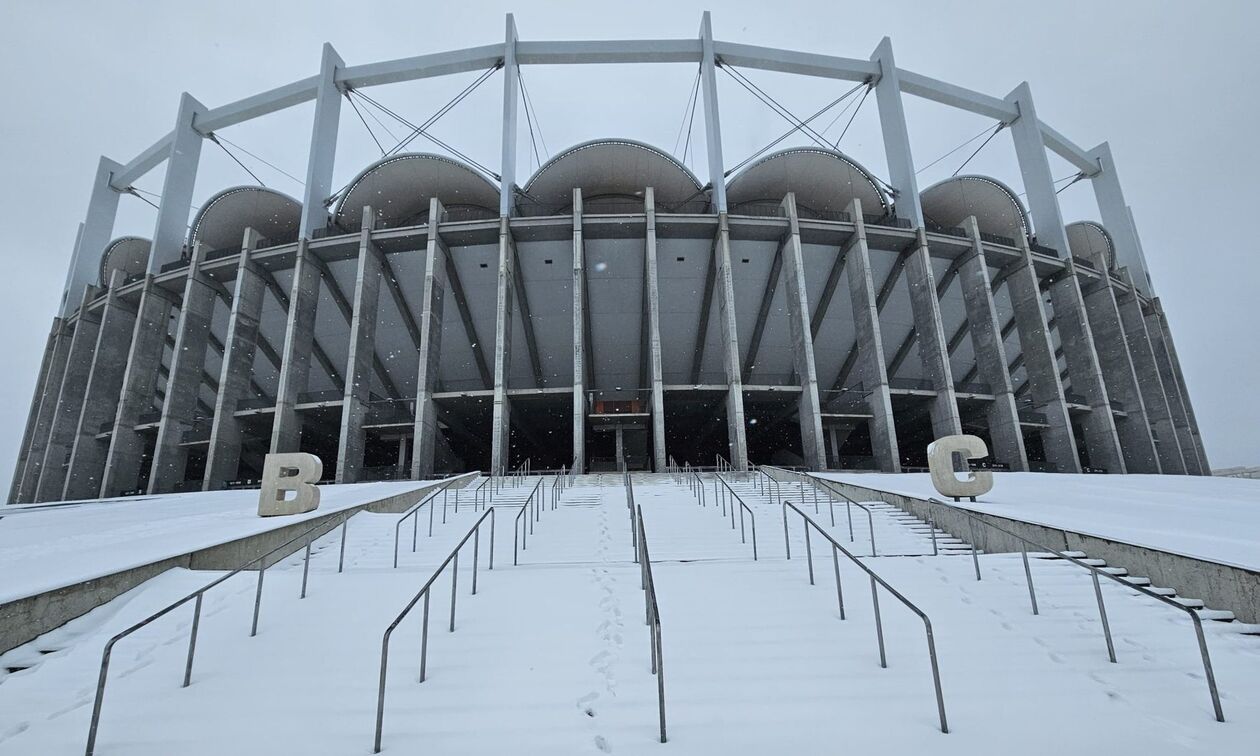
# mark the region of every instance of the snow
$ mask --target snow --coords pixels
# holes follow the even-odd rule
[[[1204,622],[1228,722],[1214,722],[1190,623],[1184,615],[1109,582],[1103,588],[1120,663],[1108,663],[1088,573],[1056,560],[1033,560],[1041,615],[1031,615],[1019,555],[981,555],[983,581],[975,582],[970,557],[924,554],[922,530],[899,525],[876,507],[876,540],[913,556],[867,558],[865,562],[932,617],[951,733],[940,733],[922,623],[884,592],[880,603],[890,665],[880,669],[868,582],[852,562],[840,557],[847,620],[840,621],[829,552],[816,532],[812,537],[817,585],[808,584],[801,519],[790,519],[793,560],[784,560],[782,509],[747,481],[735,486],[756,517],[759,560],[710,498],[708,508],[665,475],[635,482],[635,501],[642,507],[661,611],[669,743],[657,743],[657,700],[624,488],[611,476],[585,478],[541,517],[516,568],[512,566],[512,519],[531,484],[497,494],[495,568],[488,572],[483,536],[477,595],[471,595],[471,552],[461,554],[456,632],[448,633],[450,573],[440,576],[432,596],[427,681],[419,684],[420,607],[395,632],[390,657],[382,753],[589,754],[935,753],[965,756],[1006,750],[1029,754],[1251,752],[1260,734],[1260,639],[1239,634],[1237,624]],[[207,594],[191,687],[180,689],[192,609],[179,609],[116,646],[100,726],[97,754],[367,754],[371,752],[382,632],[479,516],[464,506],[390,569],[395,515],[359,513],[349,521],[345,572],[337,575],[338,533],[316,542],[307,599],[298,599],[302,571],[300,553],[268,571],[258,637],[248,637],[255,579],[241,574]],[[82,754],[102,647],[110,635],[217,576],[174,569],[72,623],[0,658],[0,754]],[[852,543],[840,509],[833,529],[825,503],[816,516],[809,500],[802,509],[855,554],[867,547],[856,517]]]
[[[1260,480],[1227,478],[1153,475],[1114,475],[1015,473],[994,473],[994,489],[975,503],[963,501],[956,506],[1253,570],[1260,570]],[[923,498],[937,496],[928,474],[820,473],[821,477],[885,491]]]
[[[90,501],[4,507],[0,512],[0,603],[7,602],[167,559],[414,490],[431,483],[408,481],[320,486],[321,500],[318,510],[301,515],[262,518],[257,515],[258,490],[239,490],[130,497]]]

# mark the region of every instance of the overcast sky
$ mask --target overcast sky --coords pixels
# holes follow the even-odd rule
[[[1255,83],[1260,6],[1254,2],[1171,3],[1149,2],[795,2],[712,2],[717,39],[865,59],[887,34],[903,67],[1000,97],[1029,80],[1040,116],[1085,149],[1109,140],[1144,244],[1154,283],[1167,311],[1213,467],[1260,463],[1260,395],[1257,391],[1260,261],[1255,232],[1260,161],[1254,142],[1260,99]],[[6,318],[0,333],[0,486],[6,492],[42,353],[100,154],[125,163],[170,129],[182,90],[212,107],[315,73],[325,40],[351,65],[502,41],[505,13],[514,11],[521,39],[693,38],[706,4],[680,0],[621,3],[222,2],[10,0],[0,30],[0,61],[8,75],[0,127],[0,219],[6,275],[0,278],[0,306]],[[526,68],[524,77],[537,112],[542,158],[582,139],[631,136],[681,154],[686,143],[683,114],[695,75],[694,65]],[[434,134],[497,171],[502,80],[497,74],[434,127]],[[307,105],[225,130],[222,135],[296,177],[304,175],[312,106]],[[726,164],[732,166],[784,131],[787,123],[726,77],[718,75]],[[985,119],[907,97],[913,151],[918,166],[925,165],[991,124]],[[372,89],[368,94],[414,122],[427,117],[475,77],[467,75]],[[749,71],[750,78],[802,118],[842,95],[852,84]],[[334,185],[342,185],[380,153],[352,110],[344,108]],[[883,178],[887,175],[873,99],[860,109],[840,148]],[[214,145],[205,144],[194,203],[227,186],[253,181]],[[1003,132],[967,166],[1023,190],[1009,136]],[[137,199],[123,197],[115,233],[151,236],[155,212]],[[1066,221],[1098,217],[1088,181],[1060,194]],[[267,185],[300,196],[298,183],[246,156],[245,161]],[[966,148],[920,175],[921,188],[948,176],[972,150]],[[522,143],[518,175],[522,181],[535,168],[532,150]],[[160,170],[136,182],[141,189],[161,191]],[[1075,169],[1052,156],[1055,177],[1070,176]],[[688,162],[704,180],[705,167],[690,156]],[[838,137],[848,113],[828,133]]]

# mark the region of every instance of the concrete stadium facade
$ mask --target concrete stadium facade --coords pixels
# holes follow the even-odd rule
[[[967,431],[988,439],[993,459],[1012,469],[1210,474],[1166,317],[1153,291],[1107,143],[1084,151],[1038,118],[1027,83],[1000,99],[897,68],[887,38],[867,60],[834,57],[714,41],[706,13],[697,39],[533,43],[518,38],[510,15],[502,44],[348,67],[327,44],[317,75],[211,110],[185,93],[172,132],[126,165],[102,158],[70,267],[61,311],[51,327],[9,500],[26,502],[245,485],[257,476],[268,451],[313,451],[339,483],[467,470],[505,471],[530,458],[532,468],[664,469],[670,459],[708,466],[720,455],[737,468],[757,463],[896,471],[921,466],[931,439]],[[709,184],[666,152],[630,139],[598,139],[560,152],[524,182],[515,176],[520,67],[527,64],[697,63]],[[485,69],[500,70],[504,82],[501,175],[431,153],[394,154],[366,168],[330,203],[340,104],[348,90]],[[726,178],[715,71],[725,65],[865,83],[876,98],[890,175],[884,183],[847,155],[817,146],[769,153]],[[293,198],[260,186],[228,188],[208,200],[186,225],[201,146],[216,130],[313,99],[315,112],[304,197]],[[901,101],[910,95],[995,118],[1011,130],[1029,205],[995,178],[963,175],[920,190]],[[165,178],[153,238],[112,238],[118,199],[137,178],[164,164]],[[1046,150],[1066,158],[1093,184],[1102,223],[1062,221]]]

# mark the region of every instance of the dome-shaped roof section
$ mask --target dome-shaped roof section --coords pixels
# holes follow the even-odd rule
[[[124,236],[110,242],[102,253],[99,274],[99,282],[102,287],[108,287],[114,271],[121,271],[125,278],[146,271],[151,245],[150,240],[133,236]]]
[[[210,198],[197,213],[191,226],[190,245],[200,242],[209,250],[235,248],[241,245],[245,228],[252,228],[269,240],[280,243],[296,241],[300,229],[301,206],[298,201],[280,192],[262,186],[239,186],[222,191]]]
[[[883,214],[887,208],[887,199],[870,173],[860,165],[840,152],[818,148],[789,148],[764,157],[750,165],[730,180],[727,186],[727,200],[733,212],[738,212],[739,205],[749,203],[779,203],[788,192],[795,192],[799,213],[808,216],[812,210],[819,213],[843,212],[854,198],[860,199],[864,214]]]
[[[1026,212],[1013,191],[1000,181],[985,176],[965,175],[946,179],[921,192],[920,199],[923,213],[927,221],[946,228],[959,226],[968,216],[976,216],[980,231],[1013,239],[1028,235],[1030,230]]]
[[[480,173],[463,163],[443,156],[425,153],[406,153],[385,158],[367,167],[351,182],[338,203],[335,218],[336,224],[348,230],[356,230],[362,227],[362,211],[365,206],[372,206],[379,229],[420,224],[427,217],[431,198],[436,196],[447,210],[464,209],[463,217],[498,217],[499,189]]]
[[[1103,263],[1109,271],[1115,268],[1115,252],[1111,235],[1100,225],[1091,221],[1079,221],[1067,225],[1066,229],[1070,251],[1073,257],[1084,259],[1096,265]]]
[[[521,210],[528,215],[562,210],[571,206],[573,189],[582,188],[584,202],[602,197],[641,198],[645,187],[653,187],[657,207],[672,208],[689,201],[704,200],[702,185],[685,166],[664,152],[644,143],[626,139],[607,139],[587,142],[568,148],[544,164],[528,181],[523,190],[526,195],[520,202]]]

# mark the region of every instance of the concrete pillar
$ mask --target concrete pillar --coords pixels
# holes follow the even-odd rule
[[[666,449],[665,436],[662,342],[660,332],[660,315],[655,203],[653,187],[647,187],[645,191],[646,234],[645,253],[645,272],[647,283],[649,370],[651,385],[651,399],[652,445],[655,471],[660,472],[667,468],[669,461]]]
[[[1108,396],[1123,404],[1126,418],[1115,422],[1127,473],[1159,473],[1161,470],[1153,436],[1135,371],[1115,296],[1104,260],[1097,260],[1104,280],[1096,282],[1085,281],[1089,288],[1083,290],[1087,317],[1093,337]]]
[[[1004,99],[1018,110],[1019,114],[1009,125],[1025,189],[1033,225],[1039,244],[1055,249],[1061,257],[1069,256],[1069,246],[1039,122],[1029,86],[1024,81]]]
[[[962,430],[949,361],[947,344],[940,309],[936,283],[924,230],[921,226],[917,231],[916,247],[909,255],[905,269],[923,374],[931,383],[936,395],[931,405],[930,412],[934,438],[960,434]]]
[[[120,194],[120,190],[111,185],[113,173],[121,169],[122,165],[101,156],[93,183],[87,211],[73,252],[71,268],[68,274],[60,313],[63,318],[69,315],[69,309],[82,299],[84,290],[98,281],[100,256],[112,237]]]
[[[848,212],[854,223],[854,235],[847,251],[846,271],[853,311],[856,344],[861,382],[871,416],[869,428],[873,453],[882,472],[901,472],[900,457],[888,382],[882,335],[878,315],[878,308],[860,199],[855,198],[849,205]],[[838,458],[838,444],[835,448]]]
[[[431,197],[420,324],[421,341],[414,430],[411,477],[415,479],[426,479],[433,475],[439,429],[437,425],[437,408],[433,395],[436,389],[441,355],[441,340],[445,297],[448,284],[447,268],[449,253],[440,235],[440,222],[445,212],[438,199]]]
[[[1049,291],[1061,344],[1065,356],[1072,389],[1084,397],[1090,409],[1081,421],[1091,466],[1104,468],[1113,473],[1124,473],[1126,468],[1099,358],[1090,324],[1086,315],[1084,299],[1070,257],[1064,261],[1065,269],[1052,280]]]
[[[405,474],[404,472],[407,468],[408,440],[406,436],[400,436],[398,440],[398,454],[396,467],[398,476],[400,477]]]
[[[503,91],[500,178],[500,215],[505,218],[511,216],[514,203],[514,193],[516,184],[517,138],[519,91],[519,70],[516,58],[517,33],[513,13],[506,16],[505,41],[503,63]]]
[[[1161,301],[1155,297],[1154,305],[1159,318],[1165,343],[1169,354],[1171,364],[1182,398],[1194,443],[1194,449],[1197,455],[1201,475],[1212,475],[1211,468],[1206,453],[1188,389],[1167,318],[1163,310]]]
[[[113,497],[138,486],[145,443],[141,435],[135,428],[141,415],[152,408],[157,389],[158,375],[166,342],[171,309],[177,305],[170,294],[155,284],[151,274],[144,282],[119,396],[110,445],[106,458],[100,492],[100,497]]]
[[[572,238],[573,242],[572,287],[573,394],[572,403],[573,466],[579,474],[585,471],[586,406],[586,375],[588,367],[586,363],[587,348],[586,337],[589,314],[586,310],[586,292],[585,257],[583,235],[583,209],[581,188],[574,188],[573,195]]]
[[[782,249],[786,296],[793,351],[795,372],[800,381],[801,391],[798,403],[803,455],[806,465],[815,470],[826,469],[826,451],[822,427],[818,385],[810,323],[810,313],[806,285],[798,215],[794,193],[788,193],[781,203],[781,211],[789,220],[789,236]]]
[[[202,382],[217,293],[210,280],[200,269],[205,246],[197,242],[193,250],[177,325],[172,360],[155,447],[148,488],[150,494],[176,491],[185,479],[187,451],[182,445],[184,432],[193,428],[199,392]]]
[[[896,210],[898,217],[910,220],[915,228],[924,226],[916,174],[911,151],[901,91],[900,73],[897,69],[890,39],[884,36],[869,60],[880,65],[880,76],[872,85],[875,91],[890,178],[893,186],[897,187]]]
[[[295,257],[295,265],[290,293],[270,449],[271,453],[300,451],[302,420],[296,409],[300,393],[305,390],[309,376],[320,283],[319,267],[313,261],[305,239],[300,239]]]
[[[382,275],[381,252],[374,248],[371,236],[375,218],[372,207],[363,207],[359,247],[349,335],[344,396],[342,408],[335,483],[358,483],[362,473],[366,435],[364,424],[368,415],[374,366],[376,332]]]
[[[299,236],[310,240],[312,232],[326,226],[328,213],[324,201],[333,194],[332,182],[342,95],[335,81],[337,69],[344,67],[344,62],[329,43],[325,43],[322,50],[320,71],[317,77],[317,91],[300,226]]]
[[[235,414],[241,401],[249,396],[255,356],[258,343],[266,283],[252,258],[261,234],[249,227],[245,232],[235,282],[215,405],[202,490],[220,490],[230,481],[238,478],[242,444],[242,428]]]
[[[496,306],[495,355],[492,437],[492,452],[491,469],[496,474],[503,474],[508,471],[510,462],[510,401],[507,394],[511,363],[511,346],[515,305],[514,278],[515,254],[508,216],[504,215],[500,220],[498,275]]]
[[[76,421],[75,432],[65,483],[61,495],[63,499],[95,498],[100,494],[109,441],[96,438],[107,423],[111,433],[116,414],[136,320],[136,311],[122,300],[118,292],[125,278],[121,271],[114,271],[109,286],[91,362],[81,411]]]
[[[183,251],[203,137],[194,127],[194,120],[206,112],[205,107],[185,91],[181,97],[171,144],[166,159],[165,175],[148,264],[149,274],[158,274],[162,265],[180,259]]]
[[[1167,395],[1186,472],[1191,475],[1210,474],[1210,470],[1205,470],[1199,454],[1190,416],[1187,406],[1184,385],[1178,378],[1175,357],[1169,345],[1169,335],[1164,324],[1158,298],[1153,298],[1144,314],[1155,355],[1161,379]]]
[[[723,361],[727,385],[728,454],[724,455],[736,470],[746,470],[748,463],[740,352],[737,330],[730,248],[730,237],[727,214],[722,211],[719,215],[719,226],[716,259],[715,283],[718,294],[718,311],[723,352]]]
[[[1045,416],[1047,427],[1041,430],[1040,434],[1047,462],[1055,467],[1058,472],[1079,473],[1082,469],[1048,326],[1037,273],[1034,267],[1026,238],[1018,237],[1016,241],[1022,259],[1012,264],[1006,283],[1014,314],[1034,409]]]
[[[623,426],[619,423],[615,428],[615,451],[617,459],[617,470],[625,470],[627,467],[625,457]]]
[[[83,287],[78,313],[66,361],[66,367],[57,397],[48,440],[40,472],[35,501],[57,501],[63,494],[70,455],[72,451],[85,396],[90,369],[100,330],[101,311],[89,312],[87,305],[97,294],[95,287]]]
[[[1108,143],[1104,142],[1089,152],[1090,157],[1098,161],[1099,171],[1090,177],[1103,225],[1111,236],[1115,249],[1117,261],[1116,268],[1128,268],[1139,291],[1151,294],[1150,280],[1140,245],[1119,180],[1114,160]]]
[[[714,48],[710,12],[704,11],[700,31],[701,48],[700,85],[704,114],[708,173],[712,204],[718,214],[725,214],[728,210],[725,189],[725,176],[716,76],[716,56]],[[739,405],[742,413],[742,397]],[[741,438],[743,433],[741,425]]]
[[[963,224],[972,241],[972,247],[959,269],[958,277],[962,290],[969,331],[981,380],[989,384],[994,398],[986,413],[992,446],[991,455],[1018,471],[1026,471],[1029,467],[1008,367],[1008,361],[993,299],[989,268],[985,259],[978,225],[974,217],[968,217]]]
[[[11,504],[19,502],[21,485],[29,455],[29,450],[33,437],[44,390],[44,386],[55,349],[60,319],[54,319],[54,324],[46,340],[46,345],[37,375],[24,432],[19,447],[9,494],[7,501]]]
[[[1128,290],[1116,290],[1116,299],[1130,356],[1143,400],[1147,420],[1154,437],[1158,439],[1156,445],[1161,473],[1166,474],[1185,474],[1186,470],[1177,434],[1152,343],[1142,311],[1142,305],[1136,294],[1132,280],[1127,279]]]
[[[20,480],[15,501],[19,503],[30,503],[35,500],[40,476],[61,384],[64,376],[72,340],[72,331],[64,319],[55,317],[50,338],[51,352],[37,382],[36,399],[38,406],[26,451],[25,463],[19,472]]]

